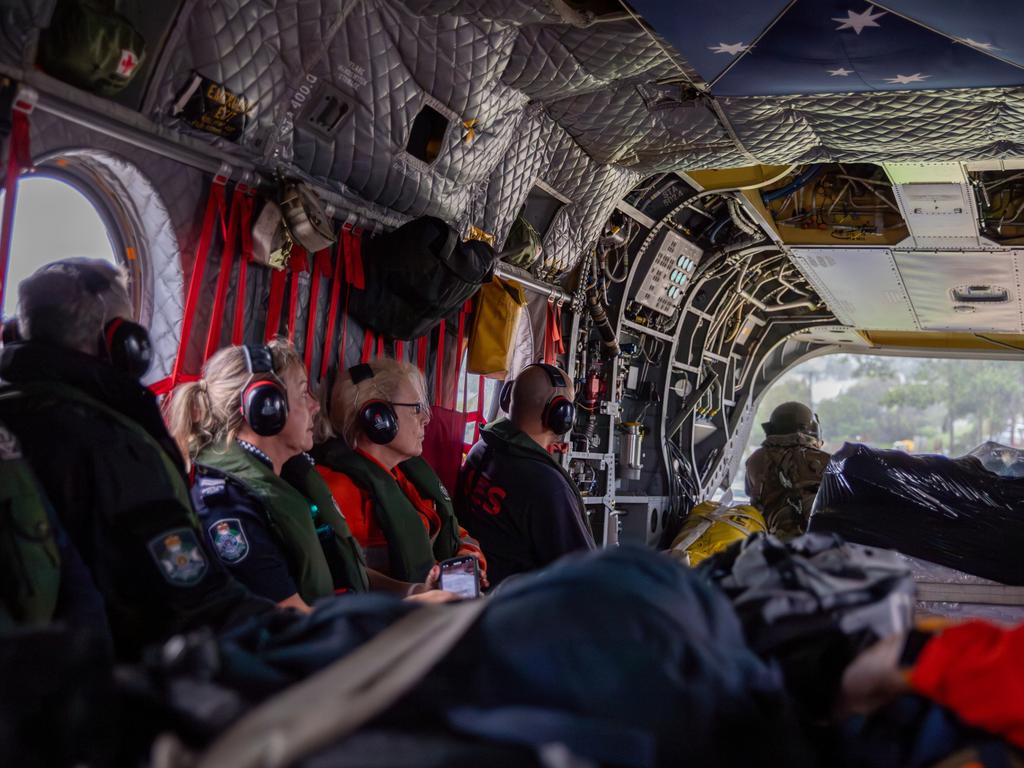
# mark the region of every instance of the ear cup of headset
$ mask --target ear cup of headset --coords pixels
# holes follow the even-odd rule
[[[515,379],[507,379],[502,385],[499,395],[499,405],[501,409],[506,415],[510,414],[512,394],[515,382]]]
[[[141,379],[149,370],[152,360],[152,347],[148,332],[143,326],[123,318],[114,318],[105,325],[103,336],[104,352],[112,365],[134,379]]]
[[[549,401],[544,410],[542,417],[544,426],[556,435],[564,435],[572,429],[575,419],[575,404],[563,396],[557,394]]]
[[[358,413],[358,419],[365,435],[375,444],[385,445],[393,441],[398,434],[399,428],[397,415],[391,404],[381,400],[370,400],[363,404]]]
[[[272,436],[281,432],[287,420],[289,408],[286,390],[273,376],[272,355],[267,347],[251,347],[247,345],[243,347],[247,366],[253,377],[243,391],[241,397],[241,410],[243,417],[256,434],[263,436]]]

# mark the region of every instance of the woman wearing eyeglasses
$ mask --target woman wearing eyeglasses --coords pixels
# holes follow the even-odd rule
[[[169,410],[171,432],[192,459],[195,472],[192,497],[206,541],[230,572],[254,593],[307,613],[315,600],[341,593],[380,590],[430,601],[444,601],[454,596],[436,590],[437,572],[424,572],[415,584],[399,582],[366,568],[362,554],[339,508],[306,453],[313,445],[313,419],[320,407],[309,391],[307,375],[300,356],[288,342],[274,341],[267,346],[232,346],[216,352],[205,365],[202,379],[176,388]]]
[[[420,581],[437,561],[457,556],[471,555],[478,559],[484,584],[486,564],[479,546],[457,523],[448,491],[428,464],[420,457],[426,426],[430,419],[424,381],[418,369],[408,363],[382,358],[371,363],[358,365],[339,375],[331,393],[328,419],[337,437],[321,445],[313,452],[320,472],[344,512],[353,534],[365,550],[368,566],[403,581]]]

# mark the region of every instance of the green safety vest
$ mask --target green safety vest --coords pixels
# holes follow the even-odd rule
[[[430,540],[417,509],[401,489],[393,475],[375,462],[347,448],[339,441],[332,441],[321,448],[319,459],[323,466],[348,476],[372,497],[374,518],[387,539],[391,577],[412,582],[422,582],[435,562],[455,556],[459,548],[458,529],[453,505],[447,490],[427,462],[417,456],[397,465],[423,498],[433,501],[441,521],[441,528],[434,540]]]
[[[51,622],[56,607],[60,581],[60,557],[43,495],[27,463],[22,456],[17,439],[0,423],[0,632],[18,626],[40,626]]]
[[[308,498],[298,489],[277,475],[263,462],[233,442],[225,447],[204,449],[196,459],[197,466],[238,483],[260,502],[269,527],[281,544],[302,599],[310,604],[319,598],[335,594],[335,579],[317,533],[317,527],[327,523],[335,531],[335,541],[345,535],[352,539],[344,520],[334,520],[336,507],[326,486],[315,498]],[[344,570],[352,575],[351,583],[338,584],[337,588],[365,591],[368,587],[365,571],[356,545],[350,546],[337,543],[337,552],[343,563],[352,560]]]

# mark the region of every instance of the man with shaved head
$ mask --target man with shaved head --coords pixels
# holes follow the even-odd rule
[[[558,367],[536,363],[525,368],[516,379],[505,383],[500,397],[502,409],[509,415],[484,428],[479,442],[471,449],[460,475],[455,508],[461,523],[488,554],[488,576],[493,586],[509,576],[543,567],[568,552],[595,548],[582,499],[571,478],[551,452],[572,428],[575,412],[572,382]]]

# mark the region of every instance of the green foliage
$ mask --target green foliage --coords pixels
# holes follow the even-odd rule
[[[896,358],[842,355],[828,360],[814,381],[843,381],[840,393],[814,403],[829,450],[836,450],[845,441],[863,442],[875,447],[890,448],[898,441],[912,441],[916,452],[942,451],[950,455],[961,455],[988,439],[1010,443],[1024,436],[1024,366],[1016,362],[967,360]],[[757,415],[758,424],[767,419],[773,406],[788,400],[811,402],[811,392],[801,366],[785,376],[765,394]],[[754,430],[754,439],[759,443],[764,437],[759,428]]]

